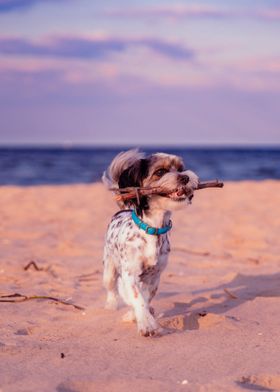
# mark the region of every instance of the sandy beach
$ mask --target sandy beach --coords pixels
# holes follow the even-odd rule
[[[135,325],[121,322],[126,306],[114,312],[103,309],[106,294],[102,286],[102,257],[104,233],[111,217],[117,208],[112,196],[101,184],[21,187],[0,187],[0,295],[50,296],[64,300],[66,304],[49,299],[34,299],[18,303],[0,303],[0,392],[85,392],[156,391],[227,392],[251,390],[280,391],[280,243],[280,206],[279,202],[280,182],[270,180],[258,182],[227,182],[224,188],[196,191],[192,206],[173,214],[173,228],[171,234],[171,252],[167,269],[163,273],[159,290],[153,302],[159,322],[165,331],[162,337],[146,338],[138,336]],[[30,268],[23,269],[32,261]],[[78,309],[70,304],[82,307]]]

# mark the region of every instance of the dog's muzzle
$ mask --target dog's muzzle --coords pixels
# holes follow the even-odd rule
[[[179,186],[175,191],[171,192],[168,196],[169,198],[175,201],[184,201],[188,198],[190,201],[193,197],[193,190],[190,188],[186,186]]]

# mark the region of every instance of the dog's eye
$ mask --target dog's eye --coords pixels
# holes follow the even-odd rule
[[[153,174],[159,177],[161,177],[168,172],[168,170],[163,168],[161,169],[159,169]]]
[[[179,172],[183,172],[184,171],[184,167],[182,166],[180,166],[177,171]]]

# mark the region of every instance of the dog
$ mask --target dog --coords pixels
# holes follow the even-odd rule
[[[131,150],[121,153],[116,156],[102,177],[103,183],[109,187],[164,187],[172,192],[167,196],[159,195],[143,196],[124,202],[120,205],[122,209],[113,216],[108,228],[105,239],[103,265],[104,263],[103,284],[107,291],[106,309],[117,309],[119,296],[130,308],[123,318],[124,321],[136,321],[139,334],[143,336],[151,336],[156,334],[160,331],[153,309],[150,304],[157,291],[161,274],[167,264],[170,247],[168,236],[172,226],[170,218],[172,211],[192,202],[193,190],[197,187],[199,180],[197,175],[189,170],[185,170],[183,161],[179,156],[162,153],[157,153],[147,156],[137,150]]]

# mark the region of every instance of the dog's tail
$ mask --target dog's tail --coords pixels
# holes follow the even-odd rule
[[[138,151],[138,149],[132,149],[125,152],[119,153],[113,160],[107,170],[103,173],[102,180],[104,184],[109,188],[118,188],[119,179],[123,171],[127,169],[131,166],[137,161],[144,158],[145,154]]]

